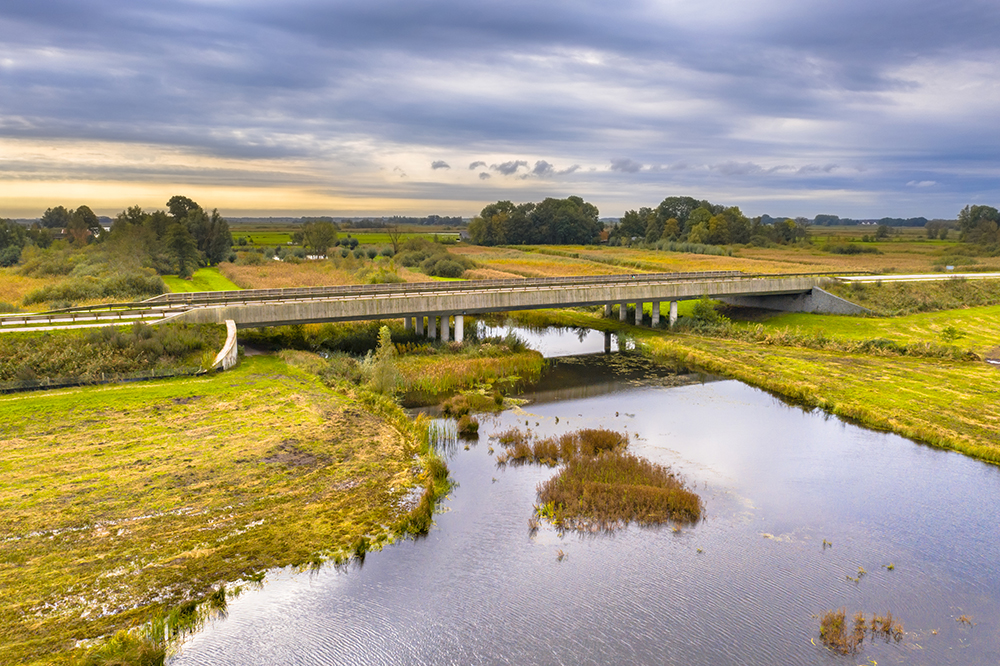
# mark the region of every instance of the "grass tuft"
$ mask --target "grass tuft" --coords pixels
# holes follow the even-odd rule
[[[554,466],[563,461],[564,467],[556,476],[538,487],[539,504],[536,508],[537,518],[546,518],[555,525],[583,531],[607,530],[633,522],[643,525],[654,525],[669,522],[694,522],[701,518],[702,500],[669,468],[646,460],[627,452],[628,436],[605,428],[577,430],[557,437],[537,438],[527,431],[512,428],[495,435],[505,450],[497,458],[499,464],[541,464]]]

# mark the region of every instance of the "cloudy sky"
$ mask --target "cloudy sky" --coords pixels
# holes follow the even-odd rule
[[[953,217],[966,203],[1000,204],[1000,5],[994,0],[675,0],[646,1],[486,0],[187,0],[4,0],[0,19],[0,216],[32,218],[51,205],[87,205],[106,215],[136,203],[153,209],[178,192],[230,215],[474,214],[491,201],[581,195],[609,217],[680,193],[740,207],[748,214]]]

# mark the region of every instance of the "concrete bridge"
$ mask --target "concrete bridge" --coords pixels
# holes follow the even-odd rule
[[[749,276],[738,272],[702,272],[596,276],[582,276],[509,280],[460,281],[165,294],[139,303],[77,307],[54,312],[0,316],[0,330],[35,330],[54,327],[100,326],[138,321],[157,323],[172,321],[196,323],[223,323],[231,321],[240,328],[343,321],[402,318],[407,327],[432,337],[463,339],[465,315],[533,309],[604,305],[606,316],[612,316],[616,304],[621,321],[626,321],[628,304],[635,304],[635,323],[640,323],[645,302],[651,304],[653,326],[659,325],[662,303],[670,303],[667,315],[672,326],[677,317],[677,302],[706,296],[741,305],[793,311],[855,313],[860,308],[823,291],[820,286],[834,278],[814,275]]]
[[[645,302],[651,304],[653,326],[659,325],[662,303],[669,303],[668,317],[671,326],[677,318],[677,302],[706,296],[739,304],[762,306],[781,310],[847,312],[854,306],[821,290],[821,286],[832,278],[810,275],[772,276],[748,276],[735,272],[702,272],[474,281],[420,283],[180,294],[166,294],[143,303],[147,306],[157,306],[173,312],[162,320],[195,323],[221,323],[231,320],[240,328],[309,323],[402,318],[407,328],[416,330],[417,334],[447,340],[453,335],[457,341],[463,340],[465,315],[522,310],[603,305],[608,317],[617,303],[620,320],[626,321],[628,304],[635,304],[635,324],[640,324]]]

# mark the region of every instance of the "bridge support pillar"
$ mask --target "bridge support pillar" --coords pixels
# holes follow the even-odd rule
[[[442,342],[449,342],[450,324],[450,316],[446,314],[441,316],[440,323],[440,338]]]
[[[412,330],[413,326],[413,318],[409,317],[404,317],[404,331],[408,331]]]
[[[437,317],[434,315],[429,315],[427,323],[428,338],[432,340],[436,339],[437,335]]]
[[[612,314],[612,307],[613,307],[611,303],[606,303],[604,307],[604,317],[607,318],[611,318]]]
[[[455,341],[461,343],[464,341],[464,315],[455,315]]]
[[[638,326],[642,324],[643,314],[643,303],[638,301],[635,305],[634,322],[635,325]]]
[[[604,353],[611,353],[611,332],[604,332]]]
[[[653,328],[657,328],[659,326],[660,312],[660,301],[653,301],[651,305],[652,305],[651,316],[651,324]]]
[[[619,316],[620,322],[626,322],[627,318],[627,303],[623,302],[619,304]]]
[[[678,315],[677,313],[678,305],[678,301],[670,301],[669,318],[669,327],[673,328],[677,320]]]
[[[424,316],[422,315],[415,318],[416,330],[416,335],[422,337],[424,334]]]

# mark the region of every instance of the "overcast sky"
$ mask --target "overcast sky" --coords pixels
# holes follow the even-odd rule
[[[178,192],[227,214],[476,214],[487,202],[581,195],[610,217],[679,194],[740,206],[746,214],[954,217],[965,203],[1000,204],[1000,8],[998,0],[687,0],[644,2],[409,0],[292,1],[222,0],[4,0],[0,19],[0,216],[38,216],[47,206],[86,204],[107,215],[135,203],[154,209]]]

